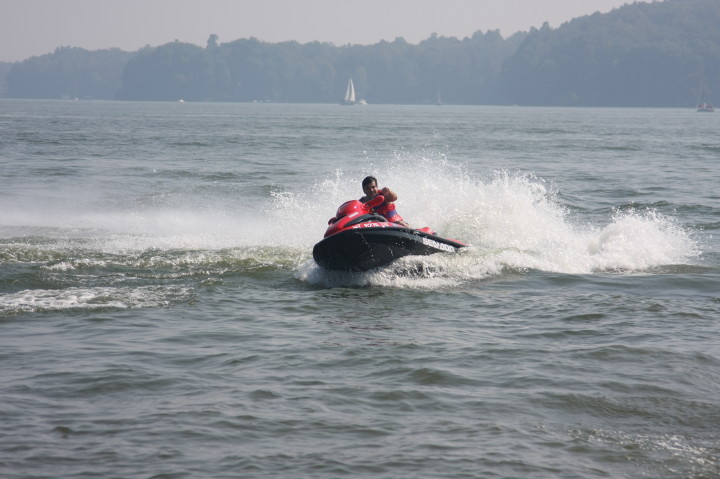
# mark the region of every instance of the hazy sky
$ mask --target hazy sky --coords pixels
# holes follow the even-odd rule
[[[251,36],[269,42],[295,40],[302,43],[317,40],[337,44],[371,44],[400,37],[415,44],[433,34],[463,38],[479,30],[483,31],[499,29],[504,36],[541,26],[546,20],[554,28],[571,19],[599,11],[604,13],[633,0],[358,0],[353,2],[345,0],[0,0],[0,61],[16,61],[51,52],[58,46],[73,46],[92,50],[117,47],[127,51],[134,51],[146,45],[156,46],[176,40],[205,46],[210,34],[217,34],[221,43]]]

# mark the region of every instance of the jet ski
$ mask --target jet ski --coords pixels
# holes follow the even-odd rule
[[[318,265],[328,270],[359,272],[366,271],[386,265],[401,257],[412,255],[428,255],[444,252],[454,252],[468,245],[458,241],[437,236],[429,227],[414,229],[390,222],[384,217],[371,210],[383,203],[385,198],[380,194],[366,203],[355,200],[345,202],[339,208],[335,217],[330,219],[323,239],[313,247],[313,257]]]

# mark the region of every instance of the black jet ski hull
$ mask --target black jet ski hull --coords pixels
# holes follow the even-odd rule
[[[322,267],[329,270],[350,271],[365,271],[386,265],[401,257],[412,255],[429,255],[441,252],[454,252],[466,244],[409,228],[396,227],[362,228],[344,230],[327,237],[315,245],[313,251],[313,256],[316,262]]]

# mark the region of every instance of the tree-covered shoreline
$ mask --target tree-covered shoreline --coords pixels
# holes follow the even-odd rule
[[[577,18],[553,29],[547,25],[505,38],[498,31],[478,32],[464,39],[433,35],[415,45],[401,39],[364,46],[314,42],[303,44],[295,42],[268,43],[250,37],[219,44],[217,36],[211,34],[205,47],[177,41],[132,52],[115,49],[91,51],[72,47],[60,47],[52,53],[9,64],[0,64],[0,96],[11,98],[83,98],[124,100],[245,102],[252,101],[332,103],[340,101],[348,78],[352,77],[359,96],[371,103],[420,104],[434,103],[503,105],[688,107],[702,94],[709,102],[720,86],[720,3],[716,0],[666,0],[662,2],[628,4],[610,12]]]

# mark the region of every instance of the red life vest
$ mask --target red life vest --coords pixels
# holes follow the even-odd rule
[[[385,201],[380,205],[371,209],[373,212],[378,213],[385,217],[388,221],[393,222],[404,221],[402,217],[396,211],[394,203]]]

